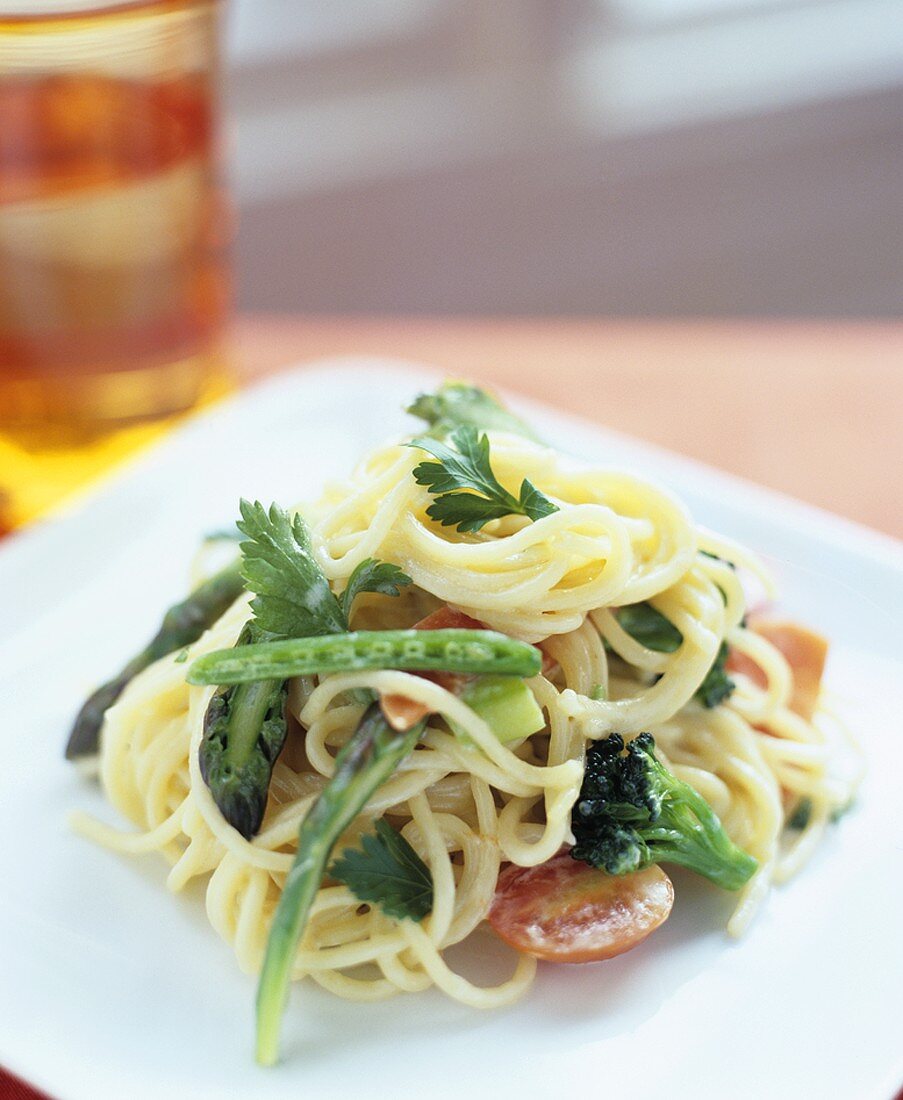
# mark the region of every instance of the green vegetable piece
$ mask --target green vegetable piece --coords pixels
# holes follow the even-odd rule
[[[400,594],[400,589],[411,584],[413,580],[396,565],[369,558],[361,562],[352,572],[341,598],[341,605],[346,623],[350,621],[354,601],[358,595],[369,592],[396,597]]]
[[[509,493],[497,480],[492,470],[488,437],[484,433],[481,437],[472,425],[464,425],[451,433],[454,450],[443,442],[425,437],[414,439],[408,446],[425,450],[436,458],[436,462],[423,461],[414,468],[413,474],[417,483],[426,486],[435,499],[427,509],[427,515],[444,526],[454,526],[462,533],[479,531],[489,521],[513,514],[523,515],[535,521],[557,511],[557,507],[527,479],[522,480],[518,498]]]
[[[677,650],[683,642],[683,635],[668,619],[650,604],[644,602],[623,607],[617,614],[617,620],[622,629],[647,648],[659,652],[671,653]]]
[[[443,671],[466,674],[492,674],[527,677],[537,674],[541,667],[541,653],[534,647],[492,631],[448,628],[434,631],[400,630],[352,632],[344,635],[273,641],[213,652],[200,657],[190,666],[187,678],[193,684],[236,684],[257,680],[348,671],[391,669],[418,671]]]
[[[544,728],[545,720],[543,713],[528,685],[521,679],[508,676],[483,676],[466,686],[459,697],[486,722],[500,742],[505,743],[522,740]],[[455,722],[448,722],[452,730],[458,737],[467,737],[464,732]]]
[[[349,848],[333,864],[329,872],[330,876],[345,884],[361,902],[377,904],[385,914],[397,920],[410,919],[419,922],[430,913],[433,903],[433,884],[429,869],[405,838],[382,819],[375,823],[376,833],[363,836],[360,850]]]
[[[484,431],[496,430],[520,435],[536,441],[537,436],[527,424],[505,408],[489,392],[462,382],[445,382],[435,394],[420,394],[405,411],[423,420],[429,425],[428,435],[434,438],[442,438],[465,424]]]
[[[636,640],[651,650],[668,653],[676,651],[683,642],[683,635],[668,619],[648,603],[639,603],[622,608],[616,615],[620,626]],[[726,664],[729,653],[728,645],[723,641],[711,667],[694,695],[706,708],[713,708],[729,697],[736,687],[735,682],[727,675]]]
[[[266,680],[247,683],[216,691],[208,707],[204,719],[203,737],[199,749],[199,761],[201,774],[225,819],[247,839],[251,839],[259,830],[265,812],[272,769],[286,739],[287,725],[284,712],[287,689],[282,680]],[[260,633],[252,625],[245,627],[238,644],[245,644]]]
[[[797,803],[792,814],[787,822],[787,827],[797,831],[802,831],[808,826],[811,816],[813,807],[811,798],[807,797],[803,797]]]
[[[729,653],[729,647],[723,641],[714,661],[702,683],[695,693],[695,697],[708,708],[712,708],[718,705],[731,695],[735,688],[735,683],[728,675],[726,671],[726,663]]]
[[[295,954],[334,845],[375,792],[391,775],[413,748],[424,729],[424,721],[405,732],[396,732],[386,723],[377,704],[373,704],[365,713],[355,732],[337,756],[334,774],[300,824],[297,854],[285,882],[270,930],[257,992],[257,1061],[263,1065],[272,1065],[278,1058],[279,1027],[288,991]]]
[[[792,814],[787,820],[786,827],[790,829],[800,831],[806,828],[810,821],[813,810],[812,799],[805,795],[797,803]],[[854,804],[853,799],[843,805],[836,807],[830,812],[828,820],[833,824],[850,812]]]
[[[100,730],[106,711],[119,697],[127,685],[135,676],[157,660],[196,641],[229,607],[244,590],[238,561],[232,563],[194,589],[186,599],[168,609],[156,635],[142,651],[130,660],[116,676],[96,690],[83,705],[73,725],[65,751],[66,759],[73,759],[97,753]]]
[[[643,732],[626,746],[616,733],[589,746],[581,791],[572,813],[572,829],[576,840],[570,855],[595,867],[617,875],[633,872],[655,862],[676,863],[704,876],[725,890],[737,891],[753,876],[758,862],[729,839],[712,807],[693,788],[673,775],[655,756],[652,735]]]

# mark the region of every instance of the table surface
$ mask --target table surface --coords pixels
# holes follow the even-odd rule
[[[239,319],[232,342],[241,378],[250,379],[276,372],[291,364],[330,355],[387,355],[432,364],[453,375],[518,391],[604,425],[674,450],[902,538],[903,512],[898,484],[903,461],[903,324],[870,322],[779,322],[551,320],[491,320],[407,318],[313,318],[258,315]]]

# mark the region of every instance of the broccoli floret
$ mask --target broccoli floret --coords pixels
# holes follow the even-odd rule
[[[655,756],[653,736],[644,732],[626,745],[617,733],[588,747],[582,790],[571,815],[575,842],[571,856],[614,875],[629,873],[653,863],[666,862],[681,864],[728,890],[739,890],[757,870],[757,860],[730,841],[712,807],[693,788],[673,775]]]

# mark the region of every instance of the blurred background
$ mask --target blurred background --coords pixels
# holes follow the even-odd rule
[[[240,308],[318,312],[682,315],[898,315],[903,295],[903,10],[898,0],[330,0],[233,0],[227,32],[227,102],[233,113],[230,150],[238,206],[237,299]]]
[[[888,529],[903,530],[886,472],[903,462],[899,379],[903,362],[903,5],[895,0],[0,0],[0,534],[39,516],[172,428],[182,416],[288,365],[334,355],[400,356],[535,396]]]

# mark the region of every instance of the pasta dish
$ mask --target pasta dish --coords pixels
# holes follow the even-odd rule
[[[258,973],[257,1058],[266,1065],[277,1060],[281,1016],[291,981],[306,978],[344,998],[365,1002],[436,987],[464,1004],[485,1008],[508,1004],[528,991],[538,963],[598,962],[639,946],[669,916],[675,891],[666,869],[679,865],[735,898],[727,932],[740,936],[774,885],[793,875],[854,796],[855,781],[834,767],[847,734],[820,698],[827,641],[768,609],[772,582],[754,553],[697,524],[673,494],[626,471],[590,468],[549,447],[490,394],[463,383],[449,383],[410,406],[421,427],[367,456],[349,478],[294,509],[242,501],[236,530],[220,535],[217,567],[201,552],[191,593],[167,611],[156,637],[86,701],[74,725],[66,755],[95,760],[110,804],[135,827],[128,832],[77,814],[78,831],[123,853],[159,852],[169,864],[169,889],[204,882],[208,918],[247,972]],[[445,953],[485,924],[514,951],[508,978],[492,988],[474,984],[452,968]]]

